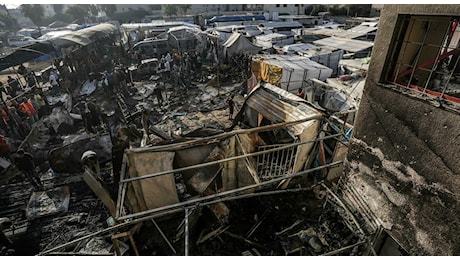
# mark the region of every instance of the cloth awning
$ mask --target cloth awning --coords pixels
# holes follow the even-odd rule
[[[12,53],[4,57],[0,58],[0,71],[8,68],[12,66],[16,66],[23,63],[36,59],[42,56],[48,56],[52,57],[52,53],[57,52],[53,45],[49,42],[39,42],[29,45],[18,48]]]

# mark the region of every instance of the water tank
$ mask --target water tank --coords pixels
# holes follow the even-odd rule
[[[272,19],[273,21],[277,21],[279,17],[279,13],[277,12],[273,12],[273,16]]]

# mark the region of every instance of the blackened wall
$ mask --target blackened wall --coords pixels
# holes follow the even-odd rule
[[[399,14],[424,15],[460,15],[460,5],[384,5],[369,68],[366,84],[354,128],[354,136],[351,141],[345,165],[346,184],[351,186],[391,235],[412,255],[460,255],[460,220],[458,216],[460,211],[460,112],[448,110],[421,99],[387,87],[379,83],[383,73],[392,41],[397,30],[397,19]],[[353,202],[348,201],[352,208]]]

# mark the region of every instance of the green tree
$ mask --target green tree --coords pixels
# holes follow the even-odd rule
[[[177,15],[177,5],[171,4],[167,5],[164,6],[164,11],[165,15],[166,15],[170,17],[174,15]]]
[[[20,7],[21,11],[24,15],[24,16],[28,18],[38,27],[41,36],[41,28],[40,28],[44,14],[44,8],[39,4],[21,4]]]
[[[114,15],[117,9],[116,10],[116,5],[114,4],[103,4],[99,6],[102,8],[101,9],[106,13],[107,17],[112,18],[113,18]]]
[[[188,10],[190,10],[192,5],[190,4],[183,4],[179,5],[179,7],[184,15],[184,16],[186,15]]]
[[[90,6],[89,4],[89,10],[92,15],[97,16],[99,12],[98,7],[95,5],[91,4]]]
[[[5,29],[12,32],[16,31],[20,28],[18,22],[16,18],[12,16],[8,13],[3,13],[1,14],[0,15],[0,21],[3,22],[4,26]]]
[[[64,5],[60,4],[53,4],[53,9],[56,14],[61,14],[63,11]]]
[[[85,23],[85,18],[86,18],[88,14],[88,10],[83,7],[83,5],[72,5],[74,6],[70,6],[66,11],[66,13],[72,16],[74,20],[75,21],[81,23]]]

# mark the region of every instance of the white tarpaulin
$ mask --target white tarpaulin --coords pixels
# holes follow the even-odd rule
[[[302,82],[307,79],[314,78],[324,81],[331,76],[333,71],[332,69],[313,61],[308,58],[297,55],[255,55],[253,58],[253,63],[258,63],[259,71],[252,71],[256,76],[257,78],[261,78],[270,83],[279,85],[283,89],[293,93],[297,93],[297,90],[302,87]],[[279,78],[278,82],[270,82],[267,78]],[[252,70],[255,66],[251,65]]]
[[[234,55],[234,54],[247,53],[255,54],[259,52],[262,48],[254,45],[244,36],[240,33],[236,32],[234,32],[227,41],[223,44],[224,50],[225,55],[226,55],[230,57]]]

